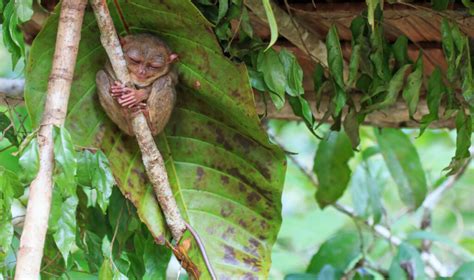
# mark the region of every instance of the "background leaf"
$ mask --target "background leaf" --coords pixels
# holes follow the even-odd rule
[[[329,270],[334,274],[338,276],[333,279],[339,279],[349,267],[351,264],[355,264],[356,261],[361,258],[362,254],[360,250],[361,247],[359,237],[355,232],[342,232],[335,235],[323,243],[316,254],[312,258],[306,272],[320,274],[324,269]],[[329,265],[332,269],[327,269]],[[328,278],[322,277],[323,280]]]
[[[333,203],[342,196],[350,180],[351,171],[348,165],[348,162],[353,155],[352,147],[349,139],[344,132],[339,132],[331,131],[328,136],[327,139],[322,141],[319,146],[314,159],[314,171],[318,178],[319,184],[316,196],[319,206],[324,207]]]
[[[420,255],[416,248],[406,243],[402,243],[398,248],[397,254],[393,260],[389,270],[389,275],[390,279],[401,279],[399,280],[407,279],[427,279],[424,273],[424,265]]]
[[[427,192],[427,187],[425,175],[416,149],[408,137],[402,131],[395,129],[384,129],[379,132],[375,132],[379,147],[389,171],[392,177],[397,184],[400,197],[405,204],[415,210],[423,201]]]

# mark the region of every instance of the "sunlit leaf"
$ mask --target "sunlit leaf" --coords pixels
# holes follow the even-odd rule
[[[279,33],[278,28],[276,21],[270,2],[270,0],[262,0],[268,23],[270,28],[271,36],[269,44],[267,47],[266,51],[267,51],[274,45],[278,38]]]
[[[388,128],[381,131],[375,131],[376,136],[380,149],[392,178],[396,182],[401,200],[408,206],[414,209],[418,208],[425,198],[427,191],[427,185],[424,171],[422,167],[418,153],[415,147],[406,134],[404,134],[401,130]]]
[[[78,202],[78,198],[75,196],[71,196],[65,200],[62,204],[61,209],[61,215],[57,223],[57,230],[54,234],[54,239],[57,246],[66,262],[67,262],[69,253],[75,244],[76,234],[76,209]]]
[[[368,16],[367,14],[369,24],[372,28],[373,31],[375,27],[375,10],[379,1],[380,0],[366,0],[366,2],[368,9]]]
[[[33,13],[32,4],[33,0],[16,0],[14,1],[15,5],[16,13],[17,14],[19,19],[21,22],[25,22],[29,20],[32,17]]]
[[[351,171],[348,165],[348,162],[354,154],[352,148],[350,140],[344,132],[331,131],[326,139],[320,142],[314,161],[314,171],[318,177],[319,185],[316,196],[319,206],[324,207],[333,203],[342,196],[350,180]]]
[[[74,195],[77,183],[76,179],[77,165],[76,153],[74,147],[71,136],[65,127],[54,127],[53,133],[54,143],[55,170],[54,179],[56,184],[61,192],[66,195]]]
[[[94,156],[96,163],[96,168],[92,175],[92,187],[97,190],[97,201],[104,214],[106,211],[109,203],[109,199],[112,193],[112,187],[114,186],[115,182],[114,178],[111,171],[109,162],[105,156],[102,151],[98,151]]]
[[[35,178],[39,169],[39,152],[38,143],[36,138],[33,138],[23,150],[19,158],[19,162],[22,169],[20,173],[20,178],[23,183],[28,184]]]
[[[220,22],[224,17],[227,14],[229,6],[229,0],[219,0],[219,8],[218,13],[217,22]]]

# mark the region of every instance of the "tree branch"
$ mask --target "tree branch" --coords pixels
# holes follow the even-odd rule
[[[64,0],[61,9],[52,68],[48,84],[48,91],[42,120],[38,134],[38,139],[40,164],[37,176],[31,184],[24,227],[22,233],[18,255],[15,279],[40,279],[39,275],[50,211],[53,186],[52,181],[52,176],[54,168],[53,139],[53,126],[59,126],[64,124],[78,49],[84,12],[87,2],[86,0]]]
[[[132,127],[140,148],[142,155],[142,159],[149,179],[153,186],[155,194],[165,217],[168,226],[174,239],[178,242],[186,229],[186,224],[180,213],[169,183],[167,174],[162,156],[157,148],[145,117],[142,112],[132,115]],[[101,42],[107,53],[110,61],[118,79],[123,83],[131,85],[132,83],[128,71],[121,46],[112,20],[106,2],[102,0],[91,0],[91,4],[93,8],[101,34]]]

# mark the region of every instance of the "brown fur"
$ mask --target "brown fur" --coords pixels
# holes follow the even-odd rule
[[[146,34],[125,36],[122,40],[123,48],[128,67],[134,84],[140,88],[149,92],[148,98],[142,103],[146,103],[146,109],[142,110],[145,114],[151,131],[153,135],[157,135],[163,130],[169,119],[173,109],[176,99],[175,86],[177,82],[177,76],[172,67],[170,58],[171,52],[168,46],[160,39],[152,35]],[[111,120],[123,131],[129,135],[134,135],[130,122],[130,117],[137,108],[126,108],[120,105],[115,98],[111,96],[111,87],[115,79],[113,72],[109,64],[106,64],[105,70],[101,70],[97,73],[96,78],[99,100],[102,106]]]

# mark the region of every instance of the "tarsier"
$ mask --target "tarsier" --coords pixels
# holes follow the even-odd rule
[[[161,39],[149,34],[138,34],[122,37],[121,42],[124,56],[131,79],[136,88],[130,87],[117,81],[110,63],[106,64],[105,69],[98,72],[96,76],[96,81],[100,103],[111,120],[125,133],[132,136],[134,133],[130,122],[132,114],[139,112],[143,112],[153,135],[157,135],[163,130],[169,119],[176,101],[176,95],[175,86],[177,82],[177,75],[172,66],[177,57]],[[202,241],[197,233],[189,224],[185,223],[186,227],[194,237],[197,243],[212,279],[217,279],[206,252]]]
[[[100,103],[111,120],[123,131],[129,135],[134,135],[130,120],[131,115],[138,112],[143,112],[153,135],[159,134],[164,128],[170,118],[176,99],[175,86],[177,82],[177,76],[172,66],[177,57],[161,39],[149,34],[139,34],[122,37],[121,42],[125,58],[131,79],[136,88],[127,86],[116,80],[111,65],[107,63],[104,70],[100,70],[96,76],[96,81]]]

